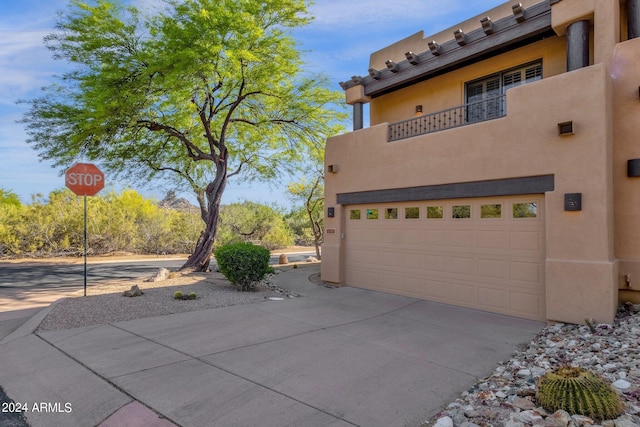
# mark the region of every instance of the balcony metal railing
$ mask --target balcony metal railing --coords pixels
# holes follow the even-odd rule
[[[462,126],[503,117],[506,115],[506,95],[489,98],[481,101],[470,103],[433,113],[427,114],[403,121],[394,123],[389,125],[388,134],[388,141],[390,142]]]

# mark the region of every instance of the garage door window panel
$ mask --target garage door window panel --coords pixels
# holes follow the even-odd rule
[[[420,211],[419,207],[407,207],[409,208],[405,208],[405,219],[419,219],[420,217]]]
[[[385,211],[385,219],[398,219],[398,209],[396,208],[386,208]]]
[[[369,220],[377,220],[378,218],[378,209],[367,209],[366,212],[366,218]]]
[[[470,219],[471,217],[471,205],[453,205],[452,208],[452,218],[455,219]]]
[[[442,206],[428,206],[427,209],[427,219],[443,219],[444,217],[444,207]]]
[[[502,204],[482,204],[480,207],[481,219],[502,219]]]
[[[527,202],[525,203],[514,203],[513,205],[512,214],[514,219],[531,218],[538,218],[538,202]]]
[[[349,215],[350,220],[360,220],[361,218],[361,210],[357,209],[353,209],[351,210],[350,211],[350,217]]]

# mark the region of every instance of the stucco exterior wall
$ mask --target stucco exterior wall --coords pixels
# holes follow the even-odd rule
[[[637,53],[640,49],[640,38],[619,43],[615,48],[611,65],[611,73],[614,89],[613,95],[614,105],[614,134],[615,138],[613,160],[613,174],[615,193],[615,254],[620,260],[620,274],[618,281],[620,288],[640,291],[640,178],[627,176],[627,160],[640,158],[640,145],[637,140],[640,133],[640,57]],[[633,294],[626,297],[634,299]]]
[[[613,321],[618,301],[640,301],[640,178],[627,176],[627,160],[640,158],[640,44],[640,39],[626,40],[625,0],[562,0],[551,5],[551,25],[556,35],[493,57],[370,99],[366,97],[362,86],[349,88],[348,99],[371,103],[369,128],[331,138],[327,141],[325,164],[337,166],[338,173],[327,173],[325,180],[325,206],[335,208],[335,218],[325,218],[326,235],[323,250],[322,276],[325,281],[345,284],[345,223],[349,207],[337,204],[337,194],[547,175],[553,175],[554,189],[544,196],[546,319],[581,324],[587,316],[602,322]],[[414,118],[416,105],[422,105],[423,115],[462,105],[465,101],[465,83],[541,59],[543,67],[543,80],[509,89],[506,94],[506,117],[387,143],[388,124]],[[507,3],[429,37],[420,32],[371,55],[371,68],[382,69],[388,59],[402,61],[406,51],[423,52],[428,50],[427,41],[434,40],[441,44],[453,39],[453,31],[460,28],[467,33],[480,27],[479,19],[487,15],[496,20],[510,15],[512,3]],[[590,66],[567,73],[566,27],[579,20],[590,21]],[[564,211],[564,198],[566,193],[582,193],[582,211]],[[558,123],[573,121],[574,135],[558,135]],[[522,1],[525,9],[541,1]]]
[[[511,89],[507,94],[507,117],[394,142],[386,142],[387,125],[383,123],[363,130],[329,139],[326,148],[326,164],[339,164],[339,172],[327,175],[325,183],[326,206],[336,206],[336,218],[326,218],[326,229],[335,229],[335,233],[326,235],[324,253],[330,253],[329,259],[323,258],[323,279],[340,283],[343,279],[338,265],[332,263],[331,259],[339,259],[344,218],[342,208],[336,204],[336,194],[371,190],[551,174],[555,175],[555,191],[546,194],[547,253],[547,315],[548,319],[580,323],[584,320],[584,306],[600,321],[612,321],[617,302],[617,294],[612,278],[618,275],[613,252],[613,233],[611,159],[612,132],[610,106],[602,100],[610,99],[611,81],[605,66],[597,65]],[[583,192],[583,210],[579,212],[563,211],[564,193]],[[557,123],[570,120],[574,121],[575,135],[564,137],[558,136]],[[589,299],[596,294],[598,300],[577,302],[580,297]],[[580,291],[586,287],[595,291],[587,293]]]

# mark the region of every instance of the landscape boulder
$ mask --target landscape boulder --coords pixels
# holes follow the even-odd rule
[[[160,268],[157,273],[152,276],[148,279],[145,281],[150,282],[154,282],[163,281],[167,279],[168,279],[169,273],[170,273],[168,269],[164,268]]]
[[[140,296],[144,294],[137,285],[133,285],[129,291],[125,291],[123,292],[123,296],[128,297],[135,297]]]

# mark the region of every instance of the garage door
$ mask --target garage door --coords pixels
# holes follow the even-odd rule
[[[346,281],[348,285],[403,295],[535,320],[545,320],[545,306],[544,263],[545,255],[543,195],[500,197],[346,206],[345,241]]]

